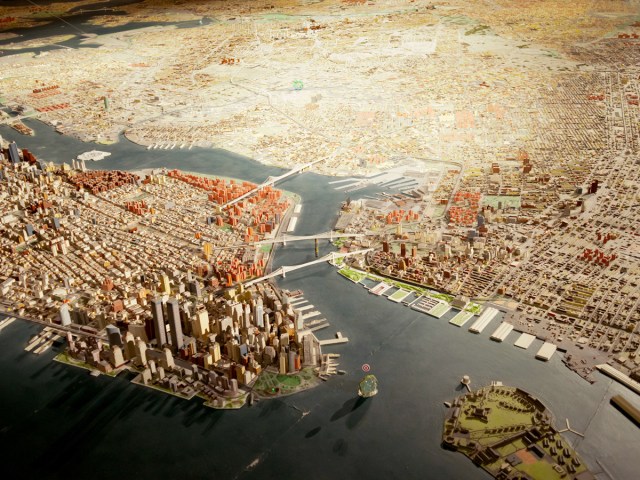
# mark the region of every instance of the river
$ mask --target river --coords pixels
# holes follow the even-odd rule
[[[479,336],[447,324],[451,314],[437,320],[368,293],[365,289],[339,276],[329,264],[292,272],[278,282],[285,288],[304,290],[305,296],[331,323],[331,328],[320,333],[321,339],[340,330],[351,342],[327,350],[341,354],[340,366],[348,375],[335,377],[313,390],[282,399],[263,401],[237,411],[221,412],[128,383],[126,378],[91,377],[83,370],[51,362],[54,352],[38,356],[22,352],[27,340],[38,327],[15,322],[0,333],[0,450],[6,459],[19,459],[28,451],[32,461],[15,464],[23,479],[42,474],[44,478],[131,478],[169,477],[202,478],[392,478],[481,479],[490,477],[462,456],[439,448],[444,411],[443,402],[460,394],[459,379],[466,373],[477,387],[497,380],[520,387],[539,397],[554,412],[560,426],[569,418],[573,429],[587,434],[585,440],[571,433],[565,434],[600,478],[630,479],[635,478],[640,440],[639,430],[607,403],[610,396],[618,392],[640,404],[636,396],[600,374],[593,386],[565,368],[557,354],[547,364],[533,359],[541,343],[537,341],[526,351],[514,347],[515,332],[500,344],[488,340],[497,319]],[[147,150],[122,138],[118,144],[106,146],[89,145],[56,133],[38,121],[26,121],[37,132],[34,137],[23,136],[5,126],[0,128],[0,134],[35,153],[40,158],[57,162],[69,161],[79,153],[98,147],[113,154],[91,168],[137,169],[163,166],[258,181],[282,171],[223,150],[197,148],[186,150]],[[302,195],[303,208],[295,233],[308,234],[330,230],[344,195],[329,185],[330,178],[309,172],[286,180],[279,186]],[[313,241],[286,245],[277,250],[274,267],[304,262],[314,258]],[[380,383],[380,394],[364,402],[357,402],[357,387],[363,363],[370,364]],[[321,253],[330,251],[328,244],[321,247]]]

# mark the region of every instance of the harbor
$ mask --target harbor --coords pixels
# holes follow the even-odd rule
[[[198,398],[190,403],[115,379],[89,377],[85,372],[49,362],[55,346],[41,355],[19,356],[34,329],[17,321],[10,325],[0,335],[3,388],[26,387],[26,377],[41,395],[17,395],[13,410],[26,413],[3,419],[13,432],[26,430],[44,435],[51,430],[74,439],[74,452],[79,455],[74,467],[79,475],[92,473],[96,468],[114,468],[123,474],[137,464],[127,458],[115,467],[92,448],[90,438],[98,437],[103,448],[118,449],[123,435],[151,435],[165,446],[166,431],[172,431],[171,443],[188,446],[195,474],[205,475],[215,466],[223,476],[233,477],[261,453],[259,448],[236,439],[238,428],[260,435],[283,431],[280,441],[283,451],[270,451],[255,469],[256,475],[276,474],[292,452],[302,456],[303,449],[311,448],[331,454],[334,462],[321,468],[322,476],[339,478],[347,472],[374,478],[382,472],[391,476],[396,472],[383,461],[371,458],[371,448],[400,452],[398,459],[417,471],[431,471],[438,478],[482,479],[487,476],[470,462],[455,461],[440,449],[440,416],[421,416],[423,406],[407,400],[419,396],[429,405],[438,405],[453,395],[452,379],[468,373],[476,386],[486,384],[497,377],[509,384],[518,384],[530,391],[544,392],[544,400],[559,418],[571,416],[573,427],[588,434],[587,440],[576,442],[581,456],[597,458],[619,479],[634,473],[634,461],[606,435],[613,427],[618,438],[633,440],[637,428],[613,409],[598,409],[601,397],[619,390],[600,374],[592,386],[564,368],[557,355],[547,363],[533,361],[533,353],[487,341],[487,329],[479,336],[464,334],[447,323],[459,311],[451,310],[440,319],[406,308],[423,294],[414,291],[399,303],[368,294],[361,284],[336,280],[336,269],[326,264],[315,267],[313,271],[299,270],[277,280],[285,288],[305,290],[304,298],[323,314],[308,320],[330,318],[332,327],[350,338],[350,343],[340,347],[340,368],[347,371],[307,393],[259,402],[239,414],[197,409]],[[329,187],[312,174],[288,181],[286,189],[324,199],[303,204],[305,211],[297,228],[301,234],[328,231],[335,218],[327,213],[339,207],[341,199],[332,199]],[[354,381],[364,362],[371,363],[383,387],[375,400],[353,410]],[[216,157],[215,166],[231,176],[259,181],[267,176],[252,163],[242,164],[236,157]],[[304,263],[313,255],[313,241],[304,248],[278,247],[274,266]],[[221,437],[229,439],[224,465],[198,448],[202,440],[211,441]],[[73,417],[93,419],[92,435],[78,434],[78,426],[60,423],[60,413]],[[201,149],[194,147],[188,170],[214,168]],[[13,434],[11,443],[2,446],[8,455],[17,455],[28,446],[24,435]],[[182,455],[167,448],[167,457],[173,463],[161,472],[178,475]],[[134,168],[145,162],[134,153],[120,156]],[[429,385],[409,381],[410,376],[430,375]],[[129,421],[113,426],[112,419],[126,410]],[[99,163],[101,168],[112,168],[115,154]],[[425,444],[420,456],[413,455],[416,441]],[[77,397],[95,397],[95,402],[73,402]],[[370,438],[368,447],[356,441],[356,436]],[[405,411],[410,421],[388,414]],[[334,455],[333,449],[342,452],[348,444],[348,456]],[[140,456],[147,459],[153,454],[141,447]],[[64,143],[50,149],[74,150]],[[405,391],[408,396],[388,395],[391,391]],[[334,332],[324,329],[322,338],[331,338]],[[398,364],[405,365],[407,371],[398,373]],[[301,421],[302,413],[293,406],[310,413]],[[444,366],[440,360],[445,357],[453,360]],[[184,158],[175,158],[176,165],[183,165]],[[301,465],[293,474],[305,474]],[[88,150],[84,145],[76,149],[80,153]],[[47,134],[37,130],[41,140]],[[361,465],[356,473],[354,461]],[[52,462],[47,468],[58,469]]]
[[[429,294],[425,289],[417,291],[410,285],[395,281],[391,282],[378,276],[352,269],[347,269],[343,267],[338,272],[344,277],[355,283],[361,284],[370,294],[385,297],[395,303],[401,303],[416,311],[439,320],[451,311],[457,312],[448,320],[449,324],[461,328],[474,318],[480,310],[480,313],[467,330],[479,336],[498,316],[506,316],[495,306],[487,305],[483,308],[476,304],[466,305],[464,309],[456,309],[448,302],[442,298],[435,298],[436,293]],[[513,330],[518,330],[510,323],[503,320],[488,338],[498,343],[504,342]],[[536,360],[549,361],[558,348],[555,344],[545,341],[535,355]],[[537,338],[533,335],[522,331],[513,346],[526,350]],[[330,340],[335,343],[340,343],[340,339]]]

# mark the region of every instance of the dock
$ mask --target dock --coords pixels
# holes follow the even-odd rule
[[[9,317],[7,317],[0,321],[0,331],[1,331],[15,321],[15,318]]]
[[[551,358],[557,349],[557,346],[549,342],[545,342],[535,355],[535,358],[540,360],[547,361]]]
[[[522,333],[518,339],[514,344],[516,347],[524,349],[528,349],[529,347],[535,339],[536,337],[533,335],[526,333]]]
[[[331,325],[327,322],[312,327],[307,329],[308,330],[311,332],[315,332],[322,329],[327,328]]]
[[[615,395],[610,399],[610,403],[620,411],[628,418],[640,428],[640,410],[632,405],[627,399],[620,395]]]
[[[331,345],[347,343],[349,340],[348,338],[343,336],[341,332],[337,332],[336,334],[336,338],[334,339],[322,340],[319,341],[320,346]]]
[[[492,340],[497,342],[501,342],[505,340],[512,330],[515,327],[507,322],[502,322],[500,326],[494,331],[490,338]]]
[[[317,311],[313,311],[306,314],[303,314],[302,317],[303,321],[305,321],[310,318],[317,317],[315,316],[321,315],[321,312]]]
[[[461,327],[471,319],[474,315],[473,313],[465,311],[461,311],[453,317],[449,322],[449,323],[459,327]]]
[[[427,313],[433,309],[434,307],[438,305],[438,300],[427,296],[422,295],[415,300],[411,305],[412,309],[423,313]]]
[[[427,312],[427,314],[436,318],[440,318],[445,315],[445,314],[451,310],[451,307],[446,303],[442,301],[438,301],[438,303]]]
[[[310,304],[299,307],[294,307],[294,309],[300,312],[303,312],[310,309],[315,308],[314,305]]]
[[[488,325],[495,317],[499,312],[498,310],[492,307],[489,307],[484,310],[480,316],[472,325],[468,330],[473,333],[480,334]]]
[[[305,328],[309,328],[316,325],[327,322],[327,319],[325,318],[320,318],[322,319],[318,319],[307,321],[304,322],[305,326]]]
[[[41,332],[32,338],[24,349],[25,351],[30,352],[37,354],[40,354],[46,351],[58,340],[64,338],[59,334],[48,327],[45,327]]]
[[[412,293],[408,290],[400,289],[392,295],[388,297],[389,300],[396,303],[399,303]]]
[[[292,217],[289,222],[288,225],[287,229],[287,233],[292,232],[295,230],[298,219],[298,217]]]
[[[628,388],[633,391],[640,396],[640,383],[632,379],[627,375],[623,373],[611,366],[607,364],[600,364],[595,366],[599,371],[615,380]]]
[[[379,296],[383,294],[386,291],[392,287],[384,282],[380,282],[369,290],[369,292],[375,295]]]

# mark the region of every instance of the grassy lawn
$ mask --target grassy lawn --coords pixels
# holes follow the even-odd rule
[[[365,277],[365,275],[359,272],[354,270],[347,267],[344,267],[340,269],[338,273],[347,278],[355,282],[359,282],[361,280]]]
[[[470,302],[465,309],[466,312],[469,312],[476,315],[480,314],[482,307],[481,305],[476,303]]]
[[[411,293],[408,290],[400,289],[393,294],[394,295],[389,296],[389,299],[398,302],[400,301],[408,295]]]
[[[315,386],[319,381],[312,367],[306,367],[297,373],[289,375],[284,375],[268,371],[263,371],[254,385],[253,390],[255,393],[269,397],[278,396],[276,395],[294,393]]]
[[[464,311],[461,311],[461,312],[451,319],[449,323],[460,327],[466,323],[473,315],[472,313]]]
[[[425,290],[425,295],[450,303],[454,298],[452,295],[450,295],[430,290]]]
[[[438,318],[442,316],[450,309],[449,305],[440,303],[428,311],[430,312],[427,313]]]
[[[290,387],[288,388],[300,386],[301,380],[298,376],[278,375],[277,375],[276,379],[283,385],[288,387]]]

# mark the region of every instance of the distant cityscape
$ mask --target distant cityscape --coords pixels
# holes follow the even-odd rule
[[[72,4],[6,2],[0,21],[0,147],[0,332],[14,322],[30,322],[39,328],[21,349],[36,355],[53,350],[56,361],[101,376],[126,378],[139,386],[222,410],[307,391],[328,381],[327,399],[351,392],[354,397],[303,436],[309,440],[331,422],[350,415],[349,431],[371,405],[414,418],[420,412],[398,401],[405,395],[427,395],[413,388],[425,365],[432,369],[445,364],[469,392],[445,403],[442,447],[460,452],[497,479],[616,477],[606,470],[608,434],[577,446],[562,433],[585,437],[569,426],[559,431],[549,408],[563,403],[553,393],[529,390],[528,371],[566,375],[590,390],[581,410],[586,427],[602,432],[605,399],[637,425],[640,387],[640,19],[637,1],[336,0],[293,2],[231,2],[143,0],[97,3],[79,0]],[[467,357],[435,358],[424,347],[443,322],[488,356],[496,342],[529,352],[531,370],[514,369],[524,385],[505,386],[493,377],[471,392]],[[383,297],[405,322],[379,317],[375,309]],[[331,452],[348,460],[346,439],[339,438]],[[257,468],[266,454],[261,450],[242,472]],[[381,426],[391,436],[397,418],[389,417]],[[433,388],[431,402],[454,396]],[[348,438],[333,426],[321,435]],[[341,294],[360,285],[369,294]],[[424,327],[414,339],[407,332],[416,325]],[[321,283],[311,271],[324,264]],[[289,404],[303,419],[310,411]],[[488,376],[497,372],[478,360]]]

